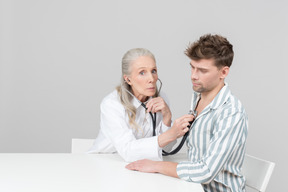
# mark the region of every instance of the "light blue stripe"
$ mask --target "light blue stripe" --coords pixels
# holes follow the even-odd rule
[[[228,191],[231,189],[234,191],[241,191],[245,181],[241,175],[239,176],[245,153],[245,145],[248,128],[247,117],[244,109],[240,101],[233,96],[227,86],[224,86],[212,102],[198,116],[192,126],[192,130],[187,140],[187,144],[189,157],[189,162],[181,162],[177,168],[177,172],[180,178],[184,178],[188,181],[204,183],[211,180],[211,182],[207,184],[203,184],[204,188],[210,191],[217,191],[223,188],[223,191]],[[220,144],[217,139],[213,142],[215,136],[222,139],[221,140]],[[192,103],[197,104],[196,96],[195,99]],[[230,186],[226,187],[229,184],[230,182]]]

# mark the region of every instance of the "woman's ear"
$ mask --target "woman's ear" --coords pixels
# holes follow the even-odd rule
[[[225,79],[229,73],[230,69],[230,67],[226,66],[225,66],[221,69],[221,73],[220,77],[221,79]]]
[[[123,77],[125,82],[130,85],[131,85],[130,79],[129,79],[127,75],[124,75]]]

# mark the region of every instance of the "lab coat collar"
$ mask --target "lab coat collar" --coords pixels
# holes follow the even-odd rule
[[[134,106],[136,109],[140,107],[141,106],[142,108],[141,104],[142,102],[139,100],[134,96],[133,97],[132,101],[131,101]],[[151,99],[153,97],[149,97],[149,99],[147,101]],[[144,102],[145,105],[147,103],[145,102]]]

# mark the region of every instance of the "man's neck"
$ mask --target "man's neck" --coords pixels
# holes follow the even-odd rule
[[[218,85],[220,86],[215,87],[212,91],[208,92],[205,92],[201,93],[201,99],[206,101],[207,103],[209,100],[209,103],[212,102],[212,101],[223,87],[224,87],[225,83],[224,82],[220,84]]]
[[[201,98],[199,102],[196,110],[199,115],[205,107],[210,104],[219,92],[224,86],[225,85],[223,81],[223,85],[222,83],[214,89],[213,90],[209,92],[205,92],[201,93]]]

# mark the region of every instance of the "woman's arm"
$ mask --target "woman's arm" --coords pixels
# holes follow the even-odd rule
[[[105,99],[101,104],[101,114],[100,118],[101,130],[103,134],[112,144],[116,150],[123,159],[128,162],[134,161],[145,158],[153,160],[162,160],[161,150],[158,145],[157,137],[151,137],[147,138],[137,139],[136,138],[131,127],[129,127],[129,123],[125,114],[125,109],[121,103],[114,99]]]
[[[193,115],[189,115],[187,114],[175,120],[172,127],[170,129],[158,136],[158,143],[161,148],[165,147],[167,145],[171,142],[182,136],[189,130],[188,128],[189,122],[193,120],[194,118],[194,116]]]

